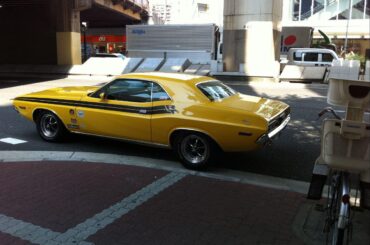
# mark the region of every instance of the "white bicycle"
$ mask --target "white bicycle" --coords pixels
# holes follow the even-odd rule
[[[352,186],[356,191],[356,195],[360,191],[360,206],[364,208],[370,208],[370,123],[364,120],[365,111],[370,109],[370,82],[364,81],[338,80],[332,78],[329,82],[328,96],[327,100],[329,104],[333,105],[346,107],[346,114],[345,119],[340,118],[334,110],[330,108],[326,108],[318,114],[321,116],[327,112],[331,112],[336,119],[325,119],[322,124],[321,141],[321,153],[318,159],[316,160],[310,187],[308,194],[308,199],[321,199],[325,180],[328,179],[328,195],[326,208],[327,214],[324,227],[324,230],[327,234],[327,244],[337,245],[348,244],[351,239],[352,224],[351,207],[351,192]],[[350,175],[354,175],[359,176],[360,184],[356,186],[350,184]]]

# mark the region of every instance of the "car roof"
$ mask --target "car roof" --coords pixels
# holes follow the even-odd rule
[[[193,84],[204,81],[215,80],[215,79],[209,77],[203,76],[195,75],[180,73],[174,73],[154,72],[148,72],[144,73],[131,73],[122,75],[117,78],[128,78],[143,79],[148,80],[161,81],[173,83],[189,83]]]
[[[333,50],[320,48],[290,48],[289,51],[291,50],[292,51],[303,51],[308,52],[306,51],[313,52],[325,52],[336,53]]]

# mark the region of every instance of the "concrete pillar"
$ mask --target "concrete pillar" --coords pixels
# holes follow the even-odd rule
[[[81,64],[81,45],[80,22],[80,12],[74,9],[75,5],[75,0],[65,0],[61,1],[57,0],[52,0],[55,7],[56,15],[57,19],[56,24],[56,31],[57,61],[58,65],[70,65]]]
[[[282,4],[283,0],[224,0],[224,38],[223,42],[224,48],[223,58],[225,71],[237,72],[238,71],[244,72],[249,76],[276,77],[279,72],[279,66],[278,62],[280,54],[280,39],[282,11]]]

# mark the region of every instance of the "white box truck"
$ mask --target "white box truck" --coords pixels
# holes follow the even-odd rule
[[[219,29],[215,24],[184,25],[126,25],[127,45],[127,56],[131,57],[154,58],[186,58],[193,64],[210,64],[212,60],[216,60],[220,41],[220,36]]]

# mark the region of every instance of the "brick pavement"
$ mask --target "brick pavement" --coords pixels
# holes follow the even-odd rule
[[[92,236],[88,241],[98,244],[136,244],[138,240],[140,244],[295,244],[303,244],[293,233],[291,226],[298,208],[304,199],[303,195],[285,191],[278,191],[260,187],[199,177],[188,176],[155,197],[149,202],[144,204],[105,229]]]
[[[303,237],[305,232],[299,232],[305,221],[305,217],[297,222],[297,213],[302,214],[302,207],[313,204],[306,200],[303,194],[213,178],[197,176],[185,171],[169,171],[133,166],[79,162],[15,162],[11,163],[0,163],[0,244],[48,244],[112,245],[135,244],[302,244],[308,240]]]

